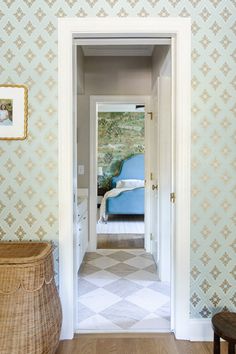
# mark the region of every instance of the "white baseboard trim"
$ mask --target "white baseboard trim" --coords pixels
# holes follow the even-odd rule
[[[211,319],[191,319],[189,320],[190,328],[190,341],[213,341],[213,331],[211,323]]]

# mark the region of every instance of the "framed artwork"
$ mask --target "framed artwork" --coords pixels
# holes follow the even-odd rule
[[[27,135],[28,106],[28,88],[24,85],[0,85],[0,140],[22,140],[26,139]]]

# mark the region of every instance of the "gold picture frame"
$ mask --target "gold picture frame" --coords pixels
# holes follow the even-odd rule
[[[23,140],[27,138],[28,126],[28,88],[24,85],[20,85],[0,84],[0,140]]]

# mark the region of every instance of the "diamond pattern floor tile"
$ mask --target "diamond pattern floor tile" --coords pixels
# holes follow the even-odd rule
[[[84,320],[79,323],[79,329],[86,331],[95,330],[101,331],[102,330],[110,330],[119,331],[120,329],[120,327],[116,325],[115,324],[99,314],[92,316],[87,319]]]
[[[165,295],[170,296],[170,284],[167,282],[162,282],[158,281],[156,282],[151,282],[153,283],[148,286],[151,289],[161,293]]]
[[[153,257],[150,253],[144,252],[143,252],[139,255],[144,258],[149,259],[153,262],[154,262]]]
[[[84,331],[101,330],[111,330],[118,331],[131,330],[135,331],[146,330],[166,331],[170,330],[170,287],[168,283],[159,281],[155,264],[151,255],[142,250],[108,250],[99,250],[87,254],[80,270],[79,277],[78,330]]]
[[[151,313],[144,318],[132,325],[131,329],[136,330],[156,330],[158,327],[159,331],[169,331],[170,329],[170,321],[163,318],[159,317],[154,313],[155,314]]]
[[[96,272],[100,271],[100,268],[94,266],[86,263],[82,263],[81,268],[80,266],[79,276],[81,277],[85,277]]]
[[[126,329],[130,328],[133,324],[138,322],[148,314],[148,311],[125,300],[123,300],[108,308],[101,313],[104,317],[108,319],[113,323],[124,329]]]
[[[89,282],[98,287],[104,287],[104,286],[113,282],[119,279],[119,278],[116,274],[109,272],[106,270],[100,270],[100,271],[93,273],[87,276],[86,278]]]
[[[170,303],[169,301],[162,306],[157,308],[154,313],[159,317],[165,318],[166,319],[170,321]]]
[[[83,321],[83,320],[87,319],[92,316],[96,315],[96,313],[87,307],[83,305],[83,304],[79,302],[78,305],[79,318],[79,322]]]
[[[153,265],[153,260],[144,258],[145,257],[138,256],[136,257],[135,257],[131,259],[125,261],[126,264],[133,266],[139,269],[144,269],[142,268],[151,267],[149,266]]]
[[[84,257],[84,262],[88,262],[102,257],[102,255],[96,252],[87,252]]]
[[[118,261],[106,256],[103,256],[101,257],[90,261],[89,264],[99,268],[101,269],[105,269],[112,266],[117,265],[115,264],[119,263]]]
[[[110,257],[120,262],[123,262],[134,257],[135,257],[135,255],[130,253],[131,252],[127,252],[123,250],[119,250],[121,251],[115,251],[115,252],[110,254],[109,257]]]
[[[120,297],[105,290],[106,289],[99,288],[91,292],[80,297],[79,298],[79,303],[83,304],[85,306],[96,313],[99,313],[104,310],[108,307],[120,301]]]
[[[83,295],[88,293],[89,292],[94,290],[97,289],[97,286],[94,285],[83,278],[82,277],[79,281],[78,292],[79,297]]]
[[[157,282],[159,279],[157,274],[155,272],[154,274],[144,270],[138,270],[135,272],[130,274],[126,277],[127,279],[135,282],[138,284],[143,286],[144,287],[150,286],[153,282]]]
[[[134,273],[137,269],[137,268],[124,263],[117,263],[117,264],[110,267],[105,270],[111,273],[115,274],[120,277],[125,277],[129,275],[130,274]]]
[[[148,271],[148,272],[156,274],[157,272],[157,268],[155,264],[152,264],[147,267],[143,268],[143,270]]]
[[[105,286],[104,289],[105,289],[121,297],[122,298],[126,298],[124,297],[128,296],[141,289],[142,287],[137,284],[130,281],[122,278],[110,284]]]
[[[114,250],[110,249],[97,249],[96,253],[98,253],[100,255],[104,256],[108,256],[114,253]]]
[[[133,294],[125,298],[127,299],[127,300],[136,305],[144,309],[146,309],[150,312],[154,312],[158,308],[162,306],[169,301],[169,297],[166,296],[156,292],[148,288],[144,288],[139,290]]]

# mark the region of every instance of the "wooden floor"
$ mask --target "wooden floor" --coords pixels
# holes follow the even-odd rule
[[[103,334],[77,335],[74,340],[60,342],[59,347],[55,354],[213,354],[213,344],[210,342],[199,342],[179,341],[175,340],[174,335],[169,333],[167,334]],[[227,343],[221,343],[222,349],[220,354],[227,354]]]
[[[142,234],[97,234],[97,245],[98,249],[125,249],[140,248],[144,248],[144,235]]]

